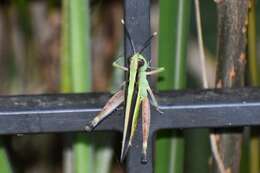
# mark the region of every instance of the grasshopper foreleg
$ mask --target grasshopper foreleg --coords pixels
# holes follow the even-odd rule
[[[128,68],[119,64],[118,62],[120,58],[118,59],[117,60],[113,62],[113,66],[120,69],[124,71],[128,71]]]
[[[159,73],[165,70],[162,66],[161,68],[156,69],[145,73],[147,74],[145,75],[151,75]]]

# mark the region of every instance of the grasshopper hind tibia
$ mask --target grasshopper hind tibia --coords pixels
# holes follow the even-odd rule
[[[148,162],[147,158],[147,154],[146,153],[142,153],[141,159],[141,163],[144,164],[146,164]]]

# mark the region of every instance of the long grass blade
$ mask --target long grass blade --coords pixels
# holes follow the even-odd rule
[[[61,77],[60,88],[61,92],[71,92],[72,90],[72,85],[71,81],[72,79],[71,75],[70,60],[70,38],[69,40],[70,32],[70,27],[69,14],[70,16],[69,0],[64,0],[62,3],[62,35],[61,42],[62,46],[61,51],[61,62],[60,60]],[[65,135],[63,139],[64,139],[63,158],[63,169],[64,173],[72,173],[74,168],[73,167],[73,158],[72,143],[72,139],[71,135]]]
[[[257,62],[256,47],[256,2],[255,0],[251,0],[249,1],[248,20],[248,50],[249,80],[251,86],[259,86],[259,66]],[[248,159],[250,162],[250,173],[258,173],[260,168],[260,162],[259,151],[260,153],[259,142],[258,129],[254,128],[251,128],[251,139],[249,143],[250,143],[250,151],[249,156],[250,154],[250,160],[245,154],[249,148],[246,141],[245,141],[244,145],[243,150],[247,150],[243,152],[242,157],[241,167],[241,171],[248,172],[249,170],[245,168],[248,168]]]
[[[60,87],[62,92],[70,92],[72,89],[72,85],[71,80],[72,80],[70,68],[70,38],[69,40],[70,32],[70,24],[69,17],[70,11],[69,4],[69,0],[63,0],[62,7],[62,41],[61,60],[61,87]]]
[[[199,57],[201,65],[201,72],[203,88],[207,90],[209,86],[207,78],[206,63],[205,49],[204,46],[202,32],[202,26],[201,17],[200,6],[200,2],[199,0],[195,0],[195,5],[196,23],[197,33],[198,39],[199,53]],[[220,156],[217,145],[217,139],[216,141],[217,136],[213,133],[211,133],[210,136],[210,140],[211,148],[213,155],[213,157],[216,161],[218,168],[221,173],[224,173],[225,171],[224,165],[220,157]]]

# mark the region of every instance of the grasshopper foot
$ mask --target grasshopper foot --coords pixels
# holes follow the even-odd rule
[[[88,132],[94,131],[93,130],[95,126],[93,123],[94,122],[90,122],[89,124],[85,126],[85,130]]]
[[[162,115],[164,112],[162,111],[157,107],[156,110],[157,111]]]

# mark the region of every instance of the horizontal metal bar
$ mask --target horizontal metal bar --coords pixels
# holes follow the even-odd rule
[[[208,127],[212,128],[221,127],[249,126],[260,125],[260,89],[256,88],[242,88],[240,89],[210,90],[193,90],[165,92],[158,94],[158,100],[161,108],[164,114],[160,114],[156,111],[152,111],[151,129],[151,133],[160,129],[171,128],[189,128]],[[44,95],[18,96],[4,96],[0,97],[0,134],[35,133],[58,132],[84,131],[84,127],[97,113],[109,98],[109,94],[100,94],[90,93],[88,94],[66,94]],[[121,131],[123,127],[123,118],[122,107],[113,113],[113,115],[104,120],[95,130],[114,130]]]

